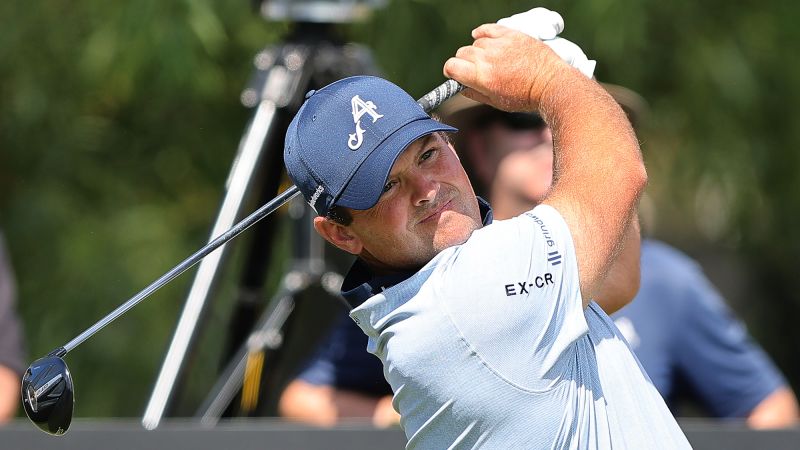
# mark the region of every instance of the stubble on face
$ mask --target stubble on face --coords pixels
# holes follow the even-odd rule
[[[435,133],[417,141],[407,148],[395,163],[389,177],[389,182],[396,181],[390,190],[385,193],[374,207],[364,211],[353,211],[353,222],[349,228],[363,242],[363,250],[359,256],[377,271],[391,271],[415,269],[421,267],[443,250],[466,241],[473,231],[481,227],[480,211],[472,186],[452,147],[440,133]]]

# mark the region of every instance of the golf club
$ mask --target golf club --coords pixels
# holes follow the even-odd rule
[[[33,362],[26,371],[22,379],[21,392],[23,407],[30,420],[44,432],[55,435],[63,435],[68,429],[72,418],[74,403],[73,382],[68,368],[63,358],[66,354],[160,288],[187,270],[218,248],[295,197],[300,192],[296,186],[292,186],[223,233],[180,263],[100,320],[63,346],[57,348],[44,357]],[[462,90],[463,86],[453,80],[448,80],[418,100],[418,104],[427,112],[433,111],[446,100]]]

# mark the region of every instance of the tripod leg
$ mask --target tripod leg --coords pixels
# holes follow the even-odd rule
[[[242,373],[236,373],[237,380],[230,380],[231,371],[224,371],[210,394],[218,402],[228,401],[227,406],[215,403],[212,412],[207,404],[197,413],[207,425],[221,416],[254,415],[276,415],[278,399],[285,384],[296,374],[296,370],[314,349],[342,306],[337,292],[325,292],[317,285],[296,294],[296,305],[281,331],[286,338],[281,346],[270,350],[263,358],[263,364],[251,364],[247,367],[259,366],[260,388],[255,393],[250,388],[255,371],[248,371],[248,381],[241,393],[241,406],[234,398],[240,393],[219,393],[220,386],[242,386]],[[285,110],[293,114],[302,102],[303,94],[306,90],[319,87],[346,76],[361,74],[373,74],[377,72],[367,48],[351,44],[342,45],[341,40],[331,39],[332,29],[306,24],[297,28],[295,36],[288,41],[308,50],[297,54],[304,54],[303,63],[294,65],[303,73],[293,92],[299,95],[293,112],[291,107]],[[227,353],[235,365],[242,355],[236,352],[246,341],[253,325],[258,299],[265,298],[261,293],[268,267],[274,267],[271,254],[260,245],[250,248],[240,286],[239,296],[233,311],[228,329]],[[289,213],[293,238],[291,267],[318,279],[327,270],[344,270],[353,260],[337,253],[338,258],[323,254],[324,241],[313,231],[311,210],[301,202],[295,202],[290,205]]]
[[[264,286],[270,272],[269,267],[273,254],[271,250],[277,242],[279,230],[283,228],[282,221],[276,217],[271,220],[264,220],[253,227],[245,250],[246,254],[242,268],[242,273],[228,325],[226,338],[220,359],[220,367],[224,366],[235,353],[238,348],[254,327],[259,313],[264,307],[264,300],[267,296],[263,294]],[[279,189],[282,167],[276,163],[258,175],[261,180],[261,204],[269,200],[270,196]],[[274,141],[265,145],[277,145]],[[277,140],[277,134],[270,140]],[[292,207],[293,201],[287,206]]]
[[[242,206],[255,177],[262,157],[264,146],[274,128],[277,108],[285,105],[282,99],[287,88],[296,82],[298,74],[279,64],[273,66],[266,71],[261,70],[256,78],[263,82],[263,87],[258,88],[263,93],[250,123],[240,143],[236,157],[228,179],[226,194],[211,233],[212,239],[229,228],[234,224],[240,214]],[[170,401],[175,394],[176,382],[186,363],[187,353],[194,339],[197,326],[206,305],[214,283],[217,277],[226,246],[210,255],[201,262],[188,295],[180,318],[141,422],[146,428],[151,429],[157,427]]]
[[[215,425],[238,393],[241,387],[247,361],[248,354],[256,348],[260,350],[266,347],[276,347],[280,345],[280,330],[294,307],[294,293],[305,286],[309,282],[308,278],[289,273],[284,280],[284,290],[277,295],[271,303],[275,306],[265,313],[248,340],[231,359],[207,397],[199,409],[197,415],[201,417],[201,424],[208,426]]]
[[[249,415],[263,412],[262,404],[266,399],[273,409],[280,391],[276,389],[286,376],[275,376],[275,370],[285,365],[287,340],[297,343],[302,339],[315,343],[327,332],[325,327],[308,326],[307,322],[299,323],[295,315],[298,309],[312,310],[325,316],[335,317],[335,312],[342,311],[343,306],[336,301],[342,277],[335,273],[314,274],[306,268],[301,267],[286,274],[280,292],[274,296],[249,336],[230,360],[196,414],[204,426],[213,426],[231,409],[237,410],[233,402],[242,389],[245,379],[256,389],[249,394],[242,392],[242,409],[248,407],[248,411],[238,411],[237,416],[243,412]],[[260,358],[259,372],[256,379],[248,379],[247,368],[254,354]]]
[[[143,425],[149,429],[157,427],[167,405],[191,340],[210,293],[226,248],[207,256],[200,264],[189,292],[183,310],[143,417]],[[270,130],[270,125],[275,113],[275,105],[263,101],[259,106],[248,130],[239,154],[230,174],[230,184],[211,233],[211,239],[228,229],[235,223],[254,173],[261,153],[261,145]]]

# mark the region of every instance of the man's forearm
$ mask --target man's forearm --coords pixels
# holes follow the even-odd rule
[[[580,261],[581,285],[584,299],[597,297],[630,222],[635,215],[635,209],[647,179],[636,137],[624,113],[605,90],[594,81],[573,73],[555,79],[548,87],[541,104],[543,114],[553,130],[555,149],[554,182],[550,196],[544,201],[558,209],[569,225]]]

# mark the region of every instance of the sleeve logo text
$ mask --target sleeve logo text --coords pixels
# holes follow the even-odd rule
[[[545,273],[544,275],[535,277],[532,281],[525,280],[525,281],[506,284],[504,286],[506,296],[512,296],[528,294],[533,287],[540,289],[548,285],[554,284],[553,275],[550,273]]]

